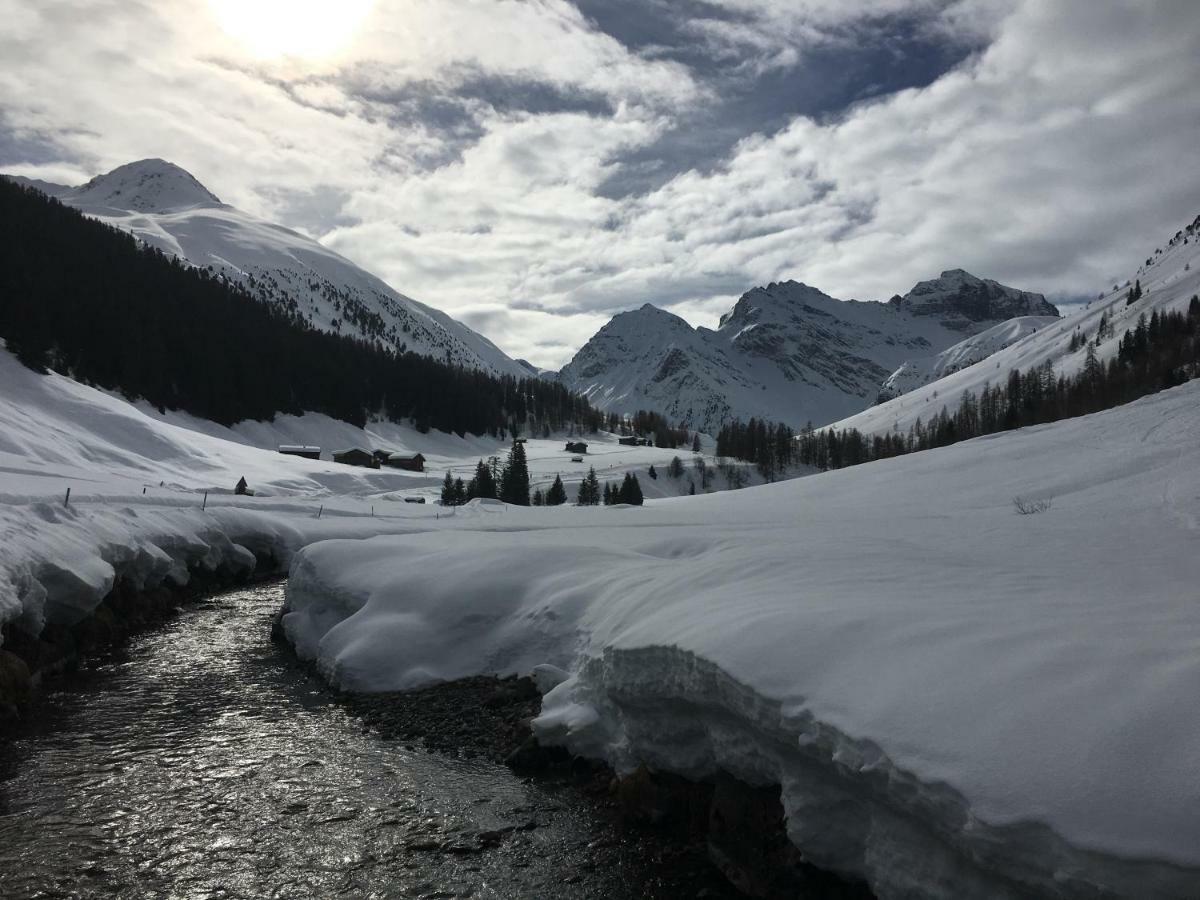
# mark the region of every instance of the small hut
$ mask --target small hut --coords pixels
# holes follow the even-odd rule
[[[424,471],[425,458],[420,453],[409,455],[410,454],[389,453],[383,463],[390,467],[409,471],[420,472]]]
[[[300,457],[313,460],[320,460],[321,449],[319,446],[303,445],[280,445],[277,450],[280,454]]]
[[[334,462],[347,465],[370,468],[379,468],[380,464],[373,453],[361,448],[356,447],[332,453]]]
[[[565,446],[565,451],[576,454],[586,454],[588,451],[588,443],[581,441],[568,441]]]
[[[629,446],[638,446],[640,442],[639,438],[632,436],[627,436],[625,437],[619,437],[618,442],[620,445]]]

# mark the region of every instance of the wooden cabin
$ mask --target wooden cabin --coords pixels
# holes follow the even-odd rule
[[[320,460],[321,449],[319,446],[301,445],[280,445],[277,450],[280,454],[300,457],[313,460]]]
[[[588,451],[588,443],[581,441],[568,441],[565,446],[565,451],[576,454],[586,454]]]
[[[389,453],[383,463],[389,467],[418,472],[424,472],[425,457],[419,453],[411,455],[396,453]]]
[[[618,444],[626,446],[640,446],[640,439],[633,436],[628,436],[618,438]]]
[[[334,462],[347,465],[370,468],[380,468],[380,463],[374,454],[364,449],[355,447],[333,453]]]

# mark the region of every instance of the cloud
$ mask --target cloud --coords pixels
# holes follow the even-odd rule
[[[1200,133],[1200,29],[1191,0],[671,0],[473,0],[379,0],[350,45],[324,59],[261,58],[225,34],[205,5],[167,0],[0,0],[0,169],[72,182],[138,157],[163,156],[184,166],[227,202],[312,233],[408,294],[460,317],[512,354],[558,366],[612,314],[650,301],[709,326],[742,291],[762,282],[796,277],[837,296],[882,300],[943,269],[959,266],[1022,287],[1078,298],[1124,277],[1149,250],[1200,210],[1200,186],[1190,171]]]

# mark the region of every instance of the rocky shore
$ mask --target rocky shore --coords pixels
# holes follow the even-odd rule
[[[339,693],[339,703],[382,737],[444,753],[502,762],[522,775],[556,781],[591,798],[613,828],[611,841],[596,848],[600,865],[607,853],[618,853],[623,842],[634,836],[639,846],[659,855],[671,870],[696,872],[695,892],[683,896],[783,898],[871,898],[871,893],[862,885],[850,883],[806,864],[787,836],[778,787],[754,788],[725,774],[705,783],[642,769],[622,778],[602,764],[570,756],[560,748],[541,747],[531,735],[530,720],[540,712],[541,696],[532,678],[511,676],[467,678],[410,691],[367,695]]]

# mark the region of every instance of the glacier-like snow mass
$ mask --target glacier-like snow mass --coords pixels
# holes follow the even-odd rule
[[[526,672],[545,664],[570,673],[545,698],[537,734],[627,771],[641,764],[699,778],[722,768],[754,784],[780,783],[792,838],[815,863],[867,879],[881,896],[1196,896],[1200,891],[1200,721],[1193,708],[1200,693],[1200,531],[1200,384],[1192,383],[1108,412],[771,486],[631,508],[508,510],[477,506],[438,531],[312,545],[296,555],[284,625],[299,649],[338,685],[356,690],[394,689],[482,672]],[[1040,515],[1017,515],[1014,496],[1053,499]]]

